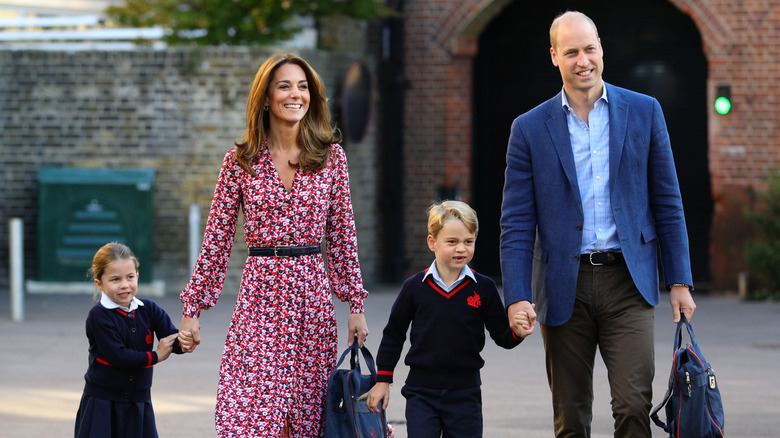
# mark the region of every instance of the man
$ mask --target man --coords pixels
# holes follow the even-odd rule
[[[651,437],[650,422],[654,368],[654,307],[659,301],[658,250],[670,299],[675,323],[683,312],[689,320],[695,310],[686,226],[669,138],[658,100],[602,82],[603,52],[595,24],[581,12],[567,12],[554,19],[550,30],[552,63],[561,71],[563,92],[513,121],[509,142],[501,222],[501,261],[505,299],[510,316],[523,310],[534,320],[538,318],[544,343],[548,378],[553,404],[556,437],[589,437],[592,414],[594,360],[598,348],[608,370],[616,437]]]

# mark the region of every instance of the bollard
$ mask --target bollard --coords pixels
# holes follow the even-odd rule
[[[740,299],[744,299],[748,296],[749,282],[749,272],[739,272],[738,277],[738,296]]]
[[[200,237],[201,235],[201,218],[198,206],[197,204],[191,204],[189,208],[189,252],[190,272],[194,271],[195,265],[200,251],[201,241]]]
[[[21,218],[12,218],[9,222],[9,249],[10,271],[10,286],[12,321],[21,323],[24,319],[24,296],[23,283],[24,275],[23,252],[23,223]]]

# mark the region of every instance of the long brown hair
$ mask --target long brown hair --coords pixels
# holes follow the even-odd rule
[[[299,165],[303,171],[317,171],[326,167],[331,144],[341,141],[340,131],[331,126],[331,114],[328,105],[323,81],[313,68],[301,57],[289,54],[271,56],[262,64],[257,72],[248,97],[246,115],[246,131],[243,139],[236,143],[235,158],[243,169],[254,177],[256,173],[251,167],[264,145],[262,140],[266,139],[270,126],[268,114],[263,108],[270,83],[277,69],[282,65],[290,63],[302,67],[307,79],[310,95],[309,108],[301,122],[298,140],[301,151]]]

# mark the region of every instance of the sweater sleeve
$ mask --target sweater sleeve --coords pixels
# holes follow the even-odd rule
[[[406,339],[406,335],[414,314],[414,303],[410,289],[407,285],[410,280],[407,280],[404,284],[392,307],[386,327],[384,328],[383,335],[377,354],[376,365],[377,363],[377,381],[392,383],[393,377],[394,369],[398,362]]]
[[[172,322],[171,318],[165,310],[154,302],[150,300],[143,300],[146,306],[148,306],[151,314],[150,317],[151,330],[156,334],[158,341],[163,338],[176,333],[179,331]],[[178,339],[173,342],[172,351],[175,354],[184,354]],[[155,353],[155,363],[157,362]]]
[[[483,315],[485,326],[491,337],[498,346],[508,349],[514,348],[522,342],[523,338],[518,337],[510,327],[508,317],[495,284],[493,280],[483,276],[484,280],[480,277],[480,282],[486,281],[488,285],[483,294],[486,299],[486,306],[484,306]]]

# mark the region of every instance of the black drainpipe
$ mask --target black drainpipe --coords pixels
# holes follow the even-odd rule
[[[381,56],[379,76],[379,81],[381,85],[383,116],[381,165],[384,169],[379,196],[379,210],[381,219],[384,251],[380,258],[383,269],[384,282],[399,282],[404,280],[408,264],[404,242],[404,202],[403,181],[404,177],[403,160],[404,138],[404,99],[408,81],[404,74],[404,41],[403,0],[386,0],[386,6],[397,12],[397,16],[387,17],[384,21],[382,32]]]

